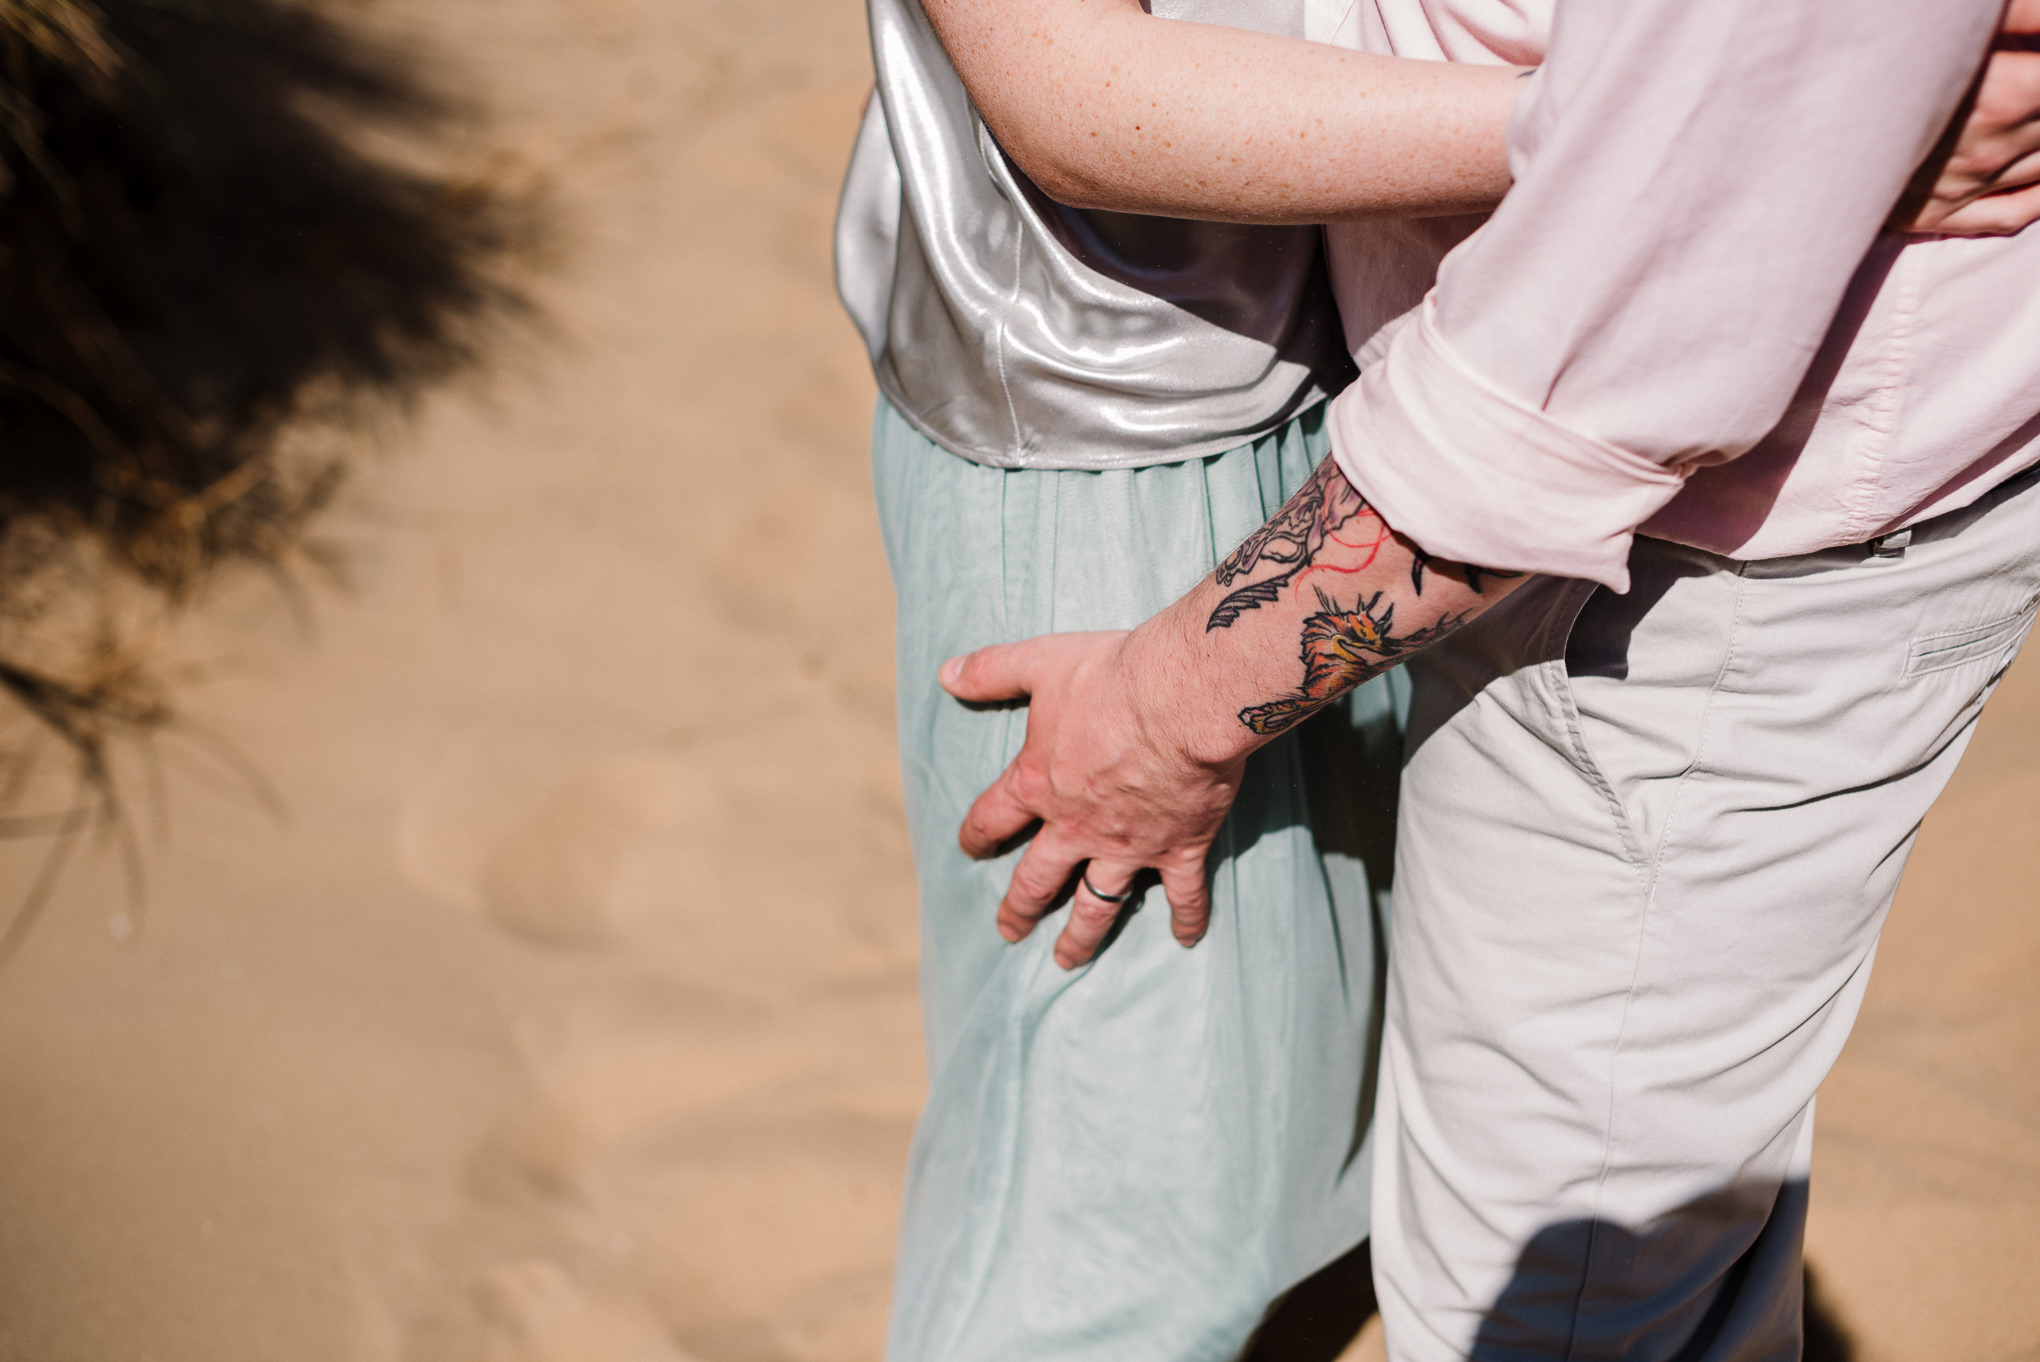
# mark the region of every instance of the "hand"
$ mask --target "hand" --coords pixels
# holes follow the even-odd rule
[[[968,703],[1031,699],[1024,745],[1004,774],[972,804],[958,837],[973,858],[992,858],[1038,824],[999,908],[998,928],[1008,941],[1022,940],[1067,894],[1072,911],[1053,953],[1066,970],[1092,958],[1119,915],[1121,899],[1144,871],[1156,871],[1171,905],[1173,934],[1186,947],[1201,939],[1209,919],[1206,861],[1253,751],[1354,687],[1445,637],[1515,591],[1526,575],[1431,557],[1385,522],[1329,456],[1281,509],[1188,594],[1132,632],[1061,634],[987,648],[945,662],[939,678],[947,691]],[[1343,585],[1304,584],[1304,575],[1331,572]]]
[[[973,803],[960,832],[960,845],[973,858],[991,858],[1036,823],[1041,824],[1015,869],[998,914],[998,929],[1009,942],[1024,939],[1078,879],[1068,920],[1055,948],[1056,963],[1068,970],[1093,958],[1120,909],[1093,894],[1122,895],[1144,869],[1158,872],[1171,908],[1173,933],[1184,946],[1194,945],[1208,926],[1207,855],[1239,787],[1246,749],[1214,759],[1194,758],[1187,720],[1155,704],[1166,670],[1136,662],[1150,628],[1135,634],[1116,632],[1052,635],[984,649],[945,663],[940,676],[945,689],[966,702],[992,702],[1032,697],[1024,747],[1000,778]],[[1137,669],[1144,684],[1131,684]]]
[[[1963,236],[2010,236],[2040,217],[2040,47],[2040,0],[2011,0],[1996,44],[1970,98],[1935,152],[1926,160],[1893,219],[1893,226],[1915,233]]]

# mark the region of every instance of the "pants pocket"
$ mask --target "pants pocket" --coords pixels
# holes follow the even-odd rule
[[[1912,639],[1904,672],[1905,679],[1946,671],[1980,661],[1990,662],[1994,671],[2008,665],[2034,620],[2040,599],[2035,599],[2018,611],[2001,619],[1965,629],[1920,636]]]

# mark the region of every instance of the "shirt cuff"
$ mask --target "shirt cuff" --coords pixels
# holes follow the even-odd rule
[[[1628,590],[1627,558],[1633,531],[1673,497],[1684,483],[1683,472],[1565,427],[1545,413],[1493,387],[1456,357],[1436,329],[1432,299],[1427,298],[1386,349],[1330,407],[1331,447],[1337,465],[1386,522],[1435,557],[1487,567],[1593,580],[1622,593]]]

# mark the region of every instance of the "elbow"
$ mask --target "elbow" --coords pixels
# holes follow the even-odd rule
[[[1106,166],[1099,160],[1078,154],[1085,148],[1070,148],[1057,138],[1028,136],[1027,130],[993,126],[994,138],[1011,164],[1048,198],[1067,207],[1089,210],[1108,210],[1122,207],[1111,190]],[[1098,140],[1077,132],[1076,138],[1096,144]]]
[[[1054,158],[1034,158],[1026,162],[1014,157],[1014,163],[1046,197],[1066,207],[1083,210],[1112,210],[1122,208],[1122,204],[1085,168]]]

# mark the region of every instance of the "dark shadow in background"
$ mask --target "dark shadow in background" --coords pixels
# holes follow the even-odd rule
[[[1819,1289],[1817,1274],[1808,1265],[1804,1270],[1804,1313],[1805,1329],[1803,1362],[1856,1362],[1858,1352],[1855,1339]]]
[[[339,441],[315,454],[285,432],[404,408],[427,388],[475,365],[503,322],[531,314],[515,280],[541,240],[535,191],[443,169],[456,145],[473,158],[476,113],[440,92],[408,54],[344,29],[314,9],[280,0],[22,0],[0,7],[0,646],[0,691],[77,760],[90,821],[117,821],[106,744],[168,724],[172,710],[132,640],[106,624],[108,598],[177,605],[222,561],[281,567],[304,558],[306,527],[344,474]],[[77,828],[80,811],[13,810],[33,741],[16,725],[0,753],[0,816],[0,833]],[[0,939],[0,961],[18,944],[29,910]]]
[[[281,426],[324,393],[406,399],[476,361],[489,322],[524,306],[500,268],[528,240],[532,218],[504,189],[373,158],[356,141],[361,130],[393,133],[422,150],[458,131],[464,111],[426,82],[402,54],[346,32],[312,10],[277,0],[107,0],[96,24],[66,50],[15,38],[7,55],[9,102],[0,203],[0,437],[7,450],[0,516],[56,515],[110,537],[141,575],[173,587],[218,555],[272,554],[268,534],[292,519],[275,486],[222,484],[272,449]]]
[[[1379,1309],[1372,1284],[1370,1247],[1365,1242],[1281,1297],[1241,1356],[1241,1362],[1335,1362]],[[1804,1362],[1856,1362],[1858,1351],[1854,1339],[1819,1290],[1816,1274],[1807,1266],[1804,1272]]]
[[[1364,1242],[1278,1299],[1241,1357],[1241,1362],[1334,1362],[1378,1310],[1371,1277],[1370,1245]]]
[[[1672,1362],[1695,1362],[1713,1355],[1789,1357],[1796,1323],[1803,1325],[1804,1357],[1820,1362],[1854,1362],[1855,1343],[1816,1289],[1800,1254],[1809,1186],[1802,1179],[1779,1186],[1734,1185],[1687,1203],[1642,1229],[1600,1220],[1572,1220],[1549,1225],[1524,1245],[1511,1280],[1487,1313],[1471,1353],[1478,1362],[1544,1362],[1554,1339],[1570,1339],[1568,1355],[1582,1359],[1649,1358]],[[1668,1316],[1645,1315],[1624,1288],[1635,1280],[1705,1285]],[[1781,1278],[1802,1287],[1799,1303],[1768,1287]],[[1799,1305],[1799,1320],[1779,1308]]]

